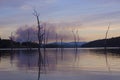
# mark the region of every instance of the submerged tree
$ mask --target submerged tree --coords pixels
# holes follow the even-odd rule
[[[108,33],[110,28],[110,24],[109,23],[108,28],[105,34],[105,39],[104,48],[106,51],[107,45],[107,41]]]
[[[46,26],[46,24],[42,26],[44,26],[43,34],[44,32],[43,41],[43,45],[44,55],[43,53],[44,61],[44,67],[46,73],[46,64],[48,64],[47,54],[46,47],[47,42],[48,44],[49,31],[47,33],[47,29],[45,28]]]
[[[56,65],[58,61],[57,62],[58,54],[57,56],[58,52],[57,54],[58,50],[58,34],[56,32],[56,55],[55,53],[56,61]]]
[[[77,42],[79,42],[79,35],[78,30],[74,31],[76,30],[72,30],[73,35],[74,39],[74,43],[76,44],[74,46],[76,53],[78,49],[78,45]]]
[[[27,50],[31,50],[31,43],[30,36],[30,32],[31,31],[27,30],[27,42],[26,40],[27,44]]]
[[[63,38],[61,38],[61,60],[63,60],[63,54],[64,56],[63,51],[63,47],[64,49],[63,42]]]
[[[75,55],[75,62],[76,62],[78,55],[78,46],[79,48],[77,41],[78,43],[80,39],[79,36],[78,30],[74,30],[72,31],[74,39],[74,43]]]
[[[105,34],[105,38],[104,49],[105,57],[106,61],[106,65],[108,69],[109,73],[110,71],[110,67],[108,62],[107,53],[107,41],[108,33],[110,28],[110,24],[109,23],[108,28]]]
[[[39,16],[40,16],[38,12],[34,9],[34,13],[33,14],[36,18],[37,19],[37,23],[38,33],[37,32],[39,46],[38,47],[39,58],[38,59],[38,65],[39,69],[38,74],[38,80],[40,79],[40,75],[42,63],[43,63],[43,59],[42,55],[41,50],[42,43],[44,34],[43,32],[43,28],[40,23]]]
[[[13,50],[14,43],[13,42],[13,33],[11,31],[11,36],[9,38],[10,40],[11,50]]]

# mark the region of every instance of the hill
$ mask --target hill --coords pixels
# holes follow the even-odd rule
[[[21,42],[12,41],[8,39],[0,39],[0,48],[28,48],[26,47],[37,48],[39,45],[37,43],[31,42],[25,42],[19,43]]]
[[[36,48],[40,45],[34,42],[25,42],[19,43],[21,42],[12,41],[8,39],[0,39],[0,48]],[[76,45],[77,43],[77,47],[82,47],[80,46],[86,43],[84,42],[62,42],[62,45],[61,42],[56,42],[58,43],[54,42],[53,43],[49,43],[45,45],[44,44],[40,47],[53,48],[62,48],[60,47],[65,48],[74,48]]]
[[[62,42],[62,45],[61,42],[54,42],[52,43],[46,44],[45,47],[50,48],[61,48],[59,47],[66,48],[74,48],[77,43],[77,47],[82,47],[80,46],[86,43],[84,42]]]
[[[104,47],[105,45],[105,39],[102,39],[98,40],[92,41],[82,45],[82,47]],[[114,38],[110,38],[106,40],[106,46],[109,47],[120,47],[120,37],[112,37]]]

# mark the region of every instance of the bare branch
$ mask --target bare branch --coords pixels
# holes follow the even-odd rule
[[[33,11],[33,15],[37,17],[38,16],[40,16],[40,14],[37,14],[39,13],[35,10],[37,9],[33,9],[34,13]]]

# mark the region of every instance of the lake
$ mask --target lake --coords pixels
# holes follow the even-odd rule
[[[70,48],[60,49],[50,48],[46,50],[45,62],[44,63],[40,69],[40,80],[120,80],[120,50],[118,49],[108,49],[106,53],[102,48],[97,49],[93,48],[80,48],[76,51],[75,49]],[[0,80],[38,80],[38,73],[39,69],[38,64],[38,54],[39,56],[37,49],[33,49],[29,51],[24,49],[17,49],[12,51],[8,49],[4,49],[0,50]],[[43,50],[41,50],[42,54],[44,53]]]

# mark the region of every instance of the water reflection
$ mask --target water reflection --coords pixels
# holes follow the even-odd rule
[[[103,55],[107,53],[109,56],[120,57],[120,49],[107,49],[105,53],[104,49],[89,49],[90,51],[97,55]]]
[[[105,54],[104,50],[100,49],[79,49],[76,51],[73,49],[64,49],[62,52],[61,49],[47,49],[45,53],[46,53],[45,59],[46,59],[44,63],[45,63],[41,68],[41,73],[46,73],[52,71],[71,71],[69,70],[78,71],[82,70],[95,71],[120,71],[120,51],[116,49],[109,49]],[[12,51],[6,50],[1,50],[0,53],[0,71],[7,70],[11,70],[12,67],[12,70],[16,70],[17,71],[21,70],[31,72],[29,71],[36,72],[37,72],[38,68],[38,57],[39,55],[37,50],[33,50],[29,51],[25,50],[17,50],[10,52]],[[43,49],[42,51],[44,51]],[[106,55],[107,53],[107,57]]]
[[[113,71],[111,70],[115,71],[113,70],[118,68],[117,67],[120,67],[120,65],[118,64],[117,64],[113,66],[113,63],[115,62],[119,62],[117,61],[113,61],[115,60],[113,59],[118,60],[120,57],[120,53],[119,55],[120,50],[118,49],[105,49],[107,50],[101,49],[92,49],[94,50],[89,50],[95,53],[96,55],[100,55],[105,56],[106,66],[107,67],[109,72]],[[120,69],[118,69],[118,70],[119,70]]]

